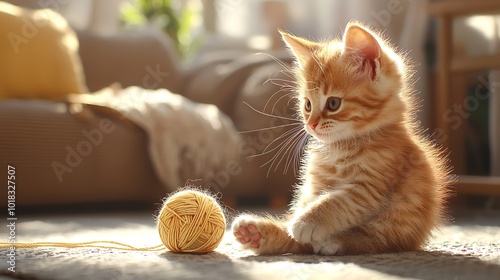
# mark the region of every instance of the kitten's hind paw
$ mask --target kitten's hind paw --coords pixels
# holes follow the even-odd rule
[[[245,214],[236,218],[232,225],[232,230],[236,240],[241,244],[243,249],[247,250],[251,250],[257,254],[266,255],[290,253],[312,253],[312,247],[308,245],[302,245],[288,235],[285,224],[280,220],[270,217],[261,217]]]
[[[259,221],[258,219],[248,215],[242,215],[235,220],[232,225],[232,230],[235,237],[237,241],[241,244],[244,249],[250,249],[254,251],[259,251],[260,247],[261,247],[262,237],[261,231],[259,229]]]
[[[260,247],[260,243],[261,235],[256,226],[252,224],[248,224],[247,226],[241,225],[235,232],[234,230],[234,234],[238,241],[242,244],[247,244],[251,247],[255,248],[259,248]]]

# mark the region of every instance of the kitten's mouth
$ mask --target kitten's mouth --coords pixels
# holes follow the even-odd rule
[[[321,131],[322,129],[318,127],[319,128],[315,129],[314,130],[309,127],[306,127],[306,129],[307,133],[316,139],[322,142],[327,143],[331,142],[333,138],[333,133],[331,130],[331,128],[326,131]]]
[[[319,140],[323,142],[329,142],[329,139],[331,139],[331,135],[330,133],[326,133],[314,131],[311,132],[312,136]]]

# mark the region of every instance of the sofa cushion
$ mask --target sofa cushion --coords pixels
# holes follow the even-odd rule
[[[88,87],[91,92],[99,90],[115,82],[124,87],[137,86],[147,89],[155,89],[164,88],[174,92],[178,92],[183,82],[183,75],[181,63],[176,53],[171,39],[163,33],[152,29],[146,29],[141,31],[133,30],[120,32],[110,35],[101,35],[93,32],[85,31],[77,32],[80,44],[80,51]]]
[[[0,68],[0,98],[56,98],[71,93],[81,93],[87,91],[84,80],[80,59],[78,55],[78,41],[75,34],[63,17],[49,9],[37,10],[31,10],[15,6],[4,2],[0,2],[0,38],[0,60],[2,64]]]
[[[18,206],[79,204],[86,203],[140,202],[156,201],[166,193],[157,179],[147,152],[147,137],[143,130],[113,115],[88,106],[69,105],[65,103],[42,100],[1,100],[0,105],[0,173],[6,179],[7,165],[16,167],[16,202]],[[0,207],[6,206],[7,200],[1,200]]]

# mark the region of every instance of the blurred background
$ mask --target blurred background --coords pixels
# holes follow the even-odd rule
[[[413,62],[415,72],[414,83],[419,102],[418,119],[429,135],[446,147],[456,174],[460,175],[456,192],[466,197],[466,203],[493,208],[500,193],[500,159],[500,102],[497,94],[500,84],[500,45],[500,2],[485,0],[468,1],[456,0],[417,1],[407,0],[290,0],[286,1],[272,0],[50,0],[43,1],[17,0],[5,2],[31,9],[49,8],[62,15],[76,35],[79,43],[78,55],[88,91],[93,92],[117,82],[123,87],[134,85],[150,89],[166,88],[197,102],[214,104],[232,119],[238,131],[254,130],[284,124],[256,112],[242,102],[269,114],[293,117],[292,105],[286,98],[290,78],[284,71],[292,62],[279,36],[278,28],[316,41],[341,36],[347,22],[355,19],[380,31]],[[2,137],[2,161],[15,163],[24,168],[18,203],[28,206],[80,204],[111,202],[118,204],[156,201],[167,191],[174,190],[177,186],[165,186],[154,172],[147,152],[147,135],[116,120],[120,135],[109,137],[87,157],[83,163],[66,174],[62,183],[54,174],[53,161],[64,161],[67,145],[73,145],[82,139],[81,130],[96,124],[83,122],[71,112],[54,110],[54,104],[36,104],[36,115],[29,99],[13,104],[0,99],[3,114],[0,126]],[[233,174],[226,169],[214,170],[199,184],[221,194],[228,205],[262,202],[277,208],[284,207],[289,200],[296,175],[287,150],[276,149],[278,160],[265,152],[283,141],[281,137],[287,130],[280,128],[244,134],[239,150],[241,171]],[[24,132],[19,132],[22,123],[41,119],[58,119],[71,127],[63,138],[31,127]],[[26,146],[18,138],[43,139],[51,149],[41,148],[26,154]],[[96,122],[103,113],[90,110]],[[16,122],[20,114],[30,119]],[[154,77],[146,82],[147,75]],[[101,170],[97,177],[96,168]]]

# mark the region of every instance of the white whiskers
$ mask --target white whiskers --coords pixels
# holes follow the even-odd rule
[[[268,144],[266,140],[264,149],[257,154],[248,156],[248,158],[259,158],[267,156],[272,157],[259,167],[268,167],[267,175],[268,177],[272,169],[275,173],[281,165],[283,168],[283,174],[286,174],[291,168],[296,176],[300,166],[302,153],[309,137],[309,136],[305,130],[303,122],[299,119],[282,116],[273,113],[276,104],[284,98],[290,95],[290,92],[278,98],[277,101],[273,104],[271,113],[267,113],[259,110],[244,102],[243,103],[255,112],[266,117],[283,120],[287,123],[268,127],[254,129],[240,132],[241,133],[252,133],[268,131],[272,131],[276,129],[291,128],[274,137],[274,133]],[[265,104],[269,106],[269,101]]]
[[[244,102],[242,102],[252,110],[260,115],[273,119],[281,120],[279,125],[274,125],[272,120],[270,126],[239,132],[243,133],[264,133],[268,134],[268,138],[264,140],[260,137],[261,144],[259,148],[259,143],[254,143],[258,153],[253,155],[248,156],[248,158],[268,158],[260,167],[268,167],[267,174],[268,177],[272,169],[275,172],[282,167],[285,175],[290,169],[297,175],[301,162],[302,154],[310,136],[304,128],[304,123],[300,118],[300,114],[297,110],[298,99],[299,93],[296,91],[300,89],[307,90],[315,90],[320,86],[315,83],[308,81],[304,81],[297,76],[292,66],[287,62],[279,59],[269,54],[264,54],[270,57],[283,68],[281,71],[270,75],[264,83],[271,83],[280,88],[270,96],[261,111]],[[286,111],[292,107],[295,113],[290,114]],[[284,110],[278,109],[278,104],[283,104]],[[291,115],[294,117],[289,117],[285,115]],[[288,99],[285,104],[286,97]]]

